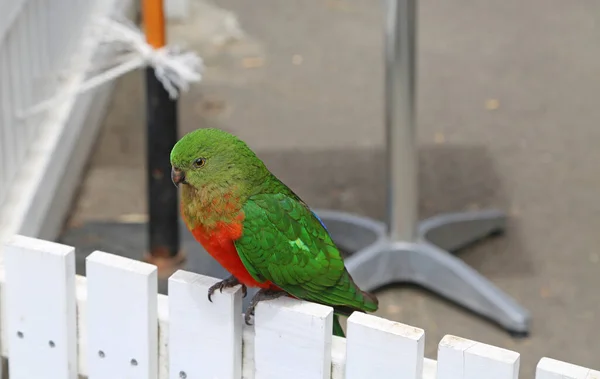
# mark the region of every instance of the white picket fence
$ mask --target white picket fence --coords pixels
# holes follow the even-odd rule
[[[79,86],[85,78],[86,71],[97,61],[103,61],[115,54],[103,47],[98,38],[87,33],[91,21],[96,17],[116,13],[128,16],[132,13],[132,0],[0,0],[0,241],[15,233],[53,239],[59,232],[73,195],[79,183],[79,177],[92,145],[110,95],[112,83],[82,95],[72,96],[46,111],[33,114],[29,112],[34,106],[59,94],[71,91]]]
[[[8,195],[9,186],[20,172],[27,157],[27,152],[35,142],[45,120],[39,117],[27,118],[19,115],[37,102],[51,96],[56,89],[63,85],[59,79],[59,74],[69,74],[65,70],[83,30],[83,22],[87,21],[90,9],[95,3],[91,1],[71,0],[52,1],[44,0],[0,0],[0,203]]]
[[[11,185],[19,175],[23,176],[23,166],[30,157],[28,153],[39,140],[40,134],[47,134],[49,121],[46,114],[29,117],[23,116],[26,111],[37,103],[50,97],[66,86],[73,85],[68,81],[73,57],[80,48],[80,43],[85,24],[97,2],[81,0],[0,0],[0,204],[8,196]]]
[[[74,379],[79,375],[102,379],[154,379],[158,378],[187,379],[343,379],[513,379],[518,378],[520,357],[516,352],[453,336],[447,336],[439,343],[438,362],[424,358],[424,330],[367,314],[355,313],[348,320],[347,339],[332,336],[332,308],[320,305],[286,298],[258,303],[254,326],[247,327],[242,320],[242,294],[239,287],[216,293],[211,304],[207,298],[207,289],[218,280],[182,270],[169,278],[169,296],[157,294],[157,270],[153,265],[98,251],[91,254],[86,261],[87,277],[75,276],[75,249],[69,246],[17,235],[3,246],[4,266],[0,267],[1,307],[0,332],[1,354],[8,358],[10,379]],[[537,367],[536,379],[600,379],[600,372],[543,357]]]

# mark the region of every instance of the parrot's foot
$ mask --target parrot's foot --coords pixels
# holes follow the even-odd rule
[[[214,292],[218,289],[222,293],[223,288],[230,288],[241,284],[242,288],[243,297],[247,297],[247,287],[239,282],[237,278],[236,279],[233,275],[217,283],[209,288],[208,293],[208,299],[212,302],[211,296],[212,296]]]
[[[286,296],[287,294],[285,291],[276,290],[260,289],[255,295],[252,299],[245,313],[244,319],[247,325],[251,325],[250,320],[254,313],[255,308],[257,304],[261,301],[266,300],[272,300],[278,298],[282,296]]]

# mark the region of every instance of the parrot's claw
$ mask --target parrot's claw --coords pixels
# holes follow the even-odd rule
[[[254,313],[256,305],[261,301],[266,300],[272,300],[288,294],[283,291],[269,290],[265,289],[261,289],[255,294],[246,310],[244,317],[245,322],[247,325],[251,325],[250,320]]]
[[[217,289],[222,293],[224,288],[230,288],[241,284],[243,296],[246,297],[247,293],[247,287],[239,282],[238,279],[233,276],[231,276],[215,284],[209,288],[208,293],[208,299],[211,303],[212,301],[211,297]]]

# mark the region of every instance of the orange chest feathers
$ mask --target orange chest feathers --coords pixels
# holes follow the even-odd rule
[[[271,282],[257,282],[250,274],[243,264],[233,242],[242,236],[243,229],[242,225],[243,217],[243,213],[240,213],[234,221],[228,223],[221,221],[217,222],[208,229],[200,225],[193,227],[188,226],[193,236],[216,261],[232,275],[236,277],[241,283],[249,287],[271,288]]]

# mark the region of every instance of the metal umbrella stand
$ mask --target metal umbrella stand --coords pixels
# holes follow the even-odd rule
[[[408,282],[420,285],[478,314],[493,320],[510,332],[517,335],[528,335],[530,314],[506,294],[464,262],[449,253],[460,249],[474,242],[505,230],[506,214],[497,210],[488,210],[442,214],[418,223],[418,203],[416,129],[415,124],[417,0],[388,0],[385,28],[386,102],[387,155],[388,173],[387,183],[388,203],[387,224],[341,212],[321,210],[317,212],[329,229],[335,242],[355,253],[346,258],[346,266],[358,285],[365,290],[372,290],[391,283]]]

